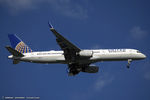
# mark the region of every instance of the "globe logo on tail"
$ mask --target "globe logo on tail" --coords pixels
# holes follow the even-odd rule
[[[16,45],[15,50],[16,50],[21,53],[27,53],[32,52],[31,48],[30,48],[22,41],[20,42]]]

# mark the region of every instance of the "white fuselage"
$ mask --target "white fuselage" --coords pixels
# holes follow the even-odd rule
[[[84,50],[87,51],[92,51],[92,56],[88,58],[84,57],[80,57],[80,58],[76,60],[77,62],[82,64],[87,63],[87,62],[92,63],[100,61],[118,61],[131,59],[133,60],[137,60],[146,58],[146,56],[137,50],[133,49],[100,49],[96,50]],[[22,54],[25,56],[21,57],[13,57],[12,55],[8,56],[8,58],[15,59],[22,61],[28,62],[41,63],[63,63],[65,64],[70,63],[66,61],[64,56],[64,52],[62,51],[44,51],[42,52],[38,52],[26,53]]]

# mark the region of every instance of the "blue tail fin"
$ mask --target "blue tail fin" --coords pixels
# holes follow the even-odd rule
[[[31,48],[30,48],[19,38],[15,35],[13,34],[9,34],[8,36],[11,43],[12,48],[13,48],[19,52],[21,53],[25,53],[32,52]]]

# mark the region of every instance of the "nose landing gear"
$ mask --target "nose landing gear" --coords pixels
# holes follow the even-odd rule
[[[132,61],[132,59],[128,59],[127,69],[128,68],[130,68],[130,65]]]

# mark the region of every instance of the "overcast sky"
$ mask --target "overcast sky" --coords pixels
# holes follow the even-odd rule
[[[0,0],[0,70],[0,98],[3,96],[37,96],[41,98],[41,100],[113,100],[150,100],[150,44],[150,9],[150,0]],[[132,61],[130,69],[126,69],[127,61],[117,62],[104,62],[96,63],[96,65],[100,67],[100,71],[96,74],[92,74],[82,73],[82,72],[74,77],[68,77],[67,72],[67,65],[59,64],[42,64],[26,63],[22,62],[16,65],[12,65],[12,60],[7,59],[7,56],[11,54],[4,48],[6,45],[10,45],[7,35],[10,34],[15,34],[21,38],[33,51],[60,50],[59,46],[57,44],[53,35],[50,31],[48,25],[48,20],[52,23],[56,30],[73,43],[82,49],[98,49],[129,48],[138,49],[148,57],[144,60],[138,61]]]

